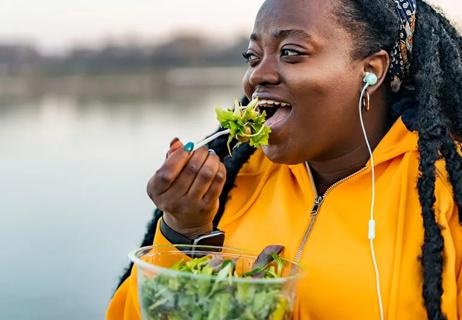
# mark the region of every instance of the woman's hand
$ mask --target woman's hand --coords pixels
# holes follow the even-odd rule
[[[219,198],[226,179],[226,171],[225,167],[216,154],[203,147],[191,153],[183,151],[183,145],[178,139],[174,139],[171,144],[166,159],[163,164],[149,181],[147,187],[147,193],[158,209],[164,211],[163,220],[168,226],[177,232],[189,238],[193,238],[213,230],[212,222],[219,206]]]

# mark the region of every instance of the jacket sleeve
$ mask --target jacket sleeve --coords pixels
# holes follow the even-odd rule
[[[459,216],[457,208],[453,212],[451,219],[449,221],[449,227],[453,240],[453,244],[455,249],[456,255],[455,261],[456,265],[455,267],[457,283],[457,316],[459,320],[462,320],[462,225],[459,221]]]
[[[140,320],[141,318],[140,309],[138,305],[137,278],[137,274],[136,267],[133,267],[130,275],[122,284],[117,290],[114,295],[110,303],[106,313],[106,320]]]
[[[462,273],[460,269],[459,268],[458,281],[457,279],[458,295],[457,306],[458,312],[458,316],[459,320],[462,320]]]
[[[455,239],[457,243],[456,246],[458,254],[458,262],[459,262],[457,278],[457,304],[458,316],[459,320],[462,320],[462,261],[461,263],[462,257],[462,227],[459,223],[456,227],[458,228],[457,233],[456,239]]]
[[[115,293],[111,301],[107,310],[106,317],[107,320],[140,320],[141,316],[138,297],[137,276],[137,270],[136,266],[133,266],[130,274],[119,287]],[[163,235],[159,229],[161,218],[157,222],[153,243],[155,245],[169,245],[171,244]],[[165,261],[158,261],[164,265],[172,265],[175,261],[163,260]]]

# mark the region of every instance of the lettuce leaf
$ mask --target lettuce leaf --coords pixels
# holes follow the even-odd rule
[[[258,99],[254,99],[246,106],[242,106],[236,99],[234,102],[234,109],[229,109],[215,108],[216,112],[217,118],[222,128],[229,129],[230,131],[229,137],[227,143],[229,153],[232,154],[230,146],[233,139],[239,140],[238,141],[235,148],[244,143],[249,143],[249,145],[256,148],[269,143],[269,135],[271,132],[271,128],[265,125],[266,117],[266,112],[264,111],[260,113],[256,111]]]

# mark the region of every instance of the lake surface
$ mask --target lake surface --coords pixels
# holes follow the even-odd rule
[[[50,319],[103,319],[106,308],[122,270],[128,263],[127,253],[138,246],[144,234],[146,224],[151,216],[154,206],[146,194],[146,182],[162,162],[170,141],[175,135],[185,140],[200,139],[217,128],[213,106],[231,106],[232,98],[240,96],[241,90],[237,85],[232,87],[174,90],[163,97],[140,100],[130,99],[126,101],[82,100],[70,97],[45,96],[23,103],[0,102],[0,314],[2,319]]]

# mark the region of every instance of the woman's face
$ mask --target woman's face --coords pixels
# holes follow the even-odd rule
[[[276,162],[292,164],[310,160],[322,161],[341,156],[362,143],[357,108],[363,72],[361,64],[351,59],[352,37],[334,19],[336,0],[266,0],[257,16],[247,52],[249,67],[243,79],[244,90],[249,99],[258,97],[268,114],[276,113],[266,121],[272,129],[269,145],[262,148],[267,157]],[[290,106],[280,106],[273,101],[290,104]]]

